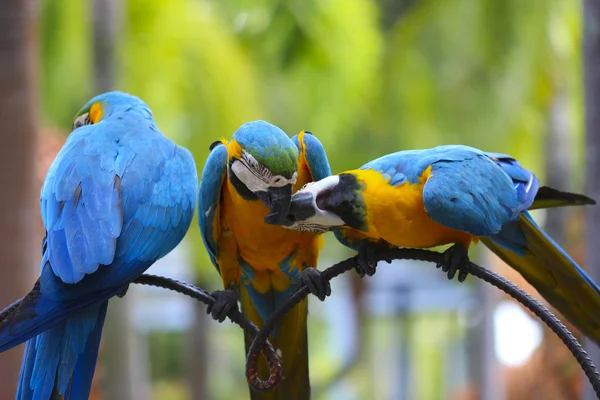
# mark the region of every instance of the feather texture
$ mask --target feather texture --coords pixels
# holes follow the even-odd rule
[[[119,92],[110,92],[94,99],[83,110],[96,103],[103,104],[103,118],[97,124],[84,126],[74,130],[50,167],[41,191],[40,206],[46,234],[40,277],[32,290],[23,300],[0,324],[0,351],[5,351],[27,340],[17,399],[48,400],[54,390],[70,399],[88,398],[108,299],[121,291],[155,261],[168,253],[181,241],[190,225],[196,203],[197,175],[194,160],[187,150],[174,144],[157,129],[147,106],[138,98]]]
[[[329,176],[331,172],[325,152],[321,144],[313,135],[302,132],[290,140],[281,130],[261,121],[256,121],[245,125],[235,133],[231,142],[214,143],[203,171],[199,196],[199,223],[204,242],[213,263],[221,275],[225,287],[232,283],[238,286],[244,315],[260,327],[272,312],[289,297],[298,286],[301,271],[305,268],[316,267],[321,238],[315,234],[298,232],[266,224],[263,218],[271,211],[259,200],[242,196],[233,184],[228,165],[242,150],[248,152],[273,174],[280,173],[288,177],[297,172],[296,190],[306,183]],[[285,319],[276,329],[270,342],[281,351],[286,379],[272,392],[264,393],[251,392],[251,399],[306,399],[310,397],[310,387],[308,377],[308,353],[306,333],[307,305],[306,300],[289,312]],[[262,357],[259,361],[259,374],[264,377],[269,369]],[[287,171],[289,165],[297,165],[297,170]],[[247,351],[252,339],[245,337]],[[290,156],[297,158],[290,162]]]
[[[533,173],[524,168],[512,156],[496,153],[486,153],[468,146],[451,145],[425,150],[402,151],[373,160],[358,170],[348,172],[364,180],[362,196],[366,204],[368,230],[364,232],[341,228],[335,235],[344,244],[356,248],[365,240],[378,240],[394,246],[431,247],[445,244],[460,243],[468,246],[472,240],[481,239],[486,246],[519,272],[556,308],[591,339],[600,345],[600,288],[531,218],[527,209],[596,203],[583,195],[567,193],[544,187],[540,189],[539,182]]]

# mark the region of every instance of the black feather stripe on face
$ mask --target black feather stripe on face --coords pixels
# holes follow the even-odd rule
[[[340,217],[349,227],[362,231],[367,231],[366,218],[367,209],[362,194],[364,187],[364,183],[360,182],[354,174],[339,174],[339,183],[333,188],[324,191],[318,194],[316,199],[317,207],[322,210],[326,210],[334,213]]]
[[[258,200],[257,195],[250,190],[236,175],[231,169],[231,167],[235,161],[240,161],[233,157],[229,162],[228,176],[230,181],[236,190],[239,195],[246,200]]]

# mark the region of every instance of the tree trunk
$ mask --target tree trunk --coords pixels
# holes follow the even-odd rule
[[[34,158],[37,121],[36,108],[37,104],[35,70],[35,0],[4,0],[0,6],[0,77],[0,185],[3,189],[0,198],[0,252],[3,260],[0,264],[0,307],[4,307],[25,295],[32,286],[36,275],[36,264],[39,264],[41,239],[36,236],[36,220],[39,216],[34,188],[35,166]],[[0,361],[0,399],[14,399],[20,369],[22,346],[1,354]]]
[[[600,39],[600,3],[596,0],[584,0],[584,80],[585,102],[585,121],[587,188],[586,193],[593,198],[600,200],[600,178],[597,173],[600,169]],[[595,282],[600,282],[600,206],[586,207],[586,264],[587,270]],[[590,341],[586,340],[586,346],[590,356],[596,365],[600,365],[600,349]],[[591,386],[586,384],[586,399],[596,399]]]

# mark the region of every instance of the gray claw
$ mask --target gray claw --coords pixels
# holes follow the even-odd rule
[[[238,305],[239,295],[236,288],[234,286],[230,286],[227,290],[218,290],[210,294],[215,298],[215,303],[208,306],[207,309],[207,314],[211,314],[212,318],[221,323],[226,319],[232,309],[238,309]]]
[[[315,268],[307,267],[302,272],[300,276],[300,280],[306,285],[309,290],[311,294],[315,295],[319,300],[324,301],[327,296],[331,295],[331,288],[330,283],[322,274],[322,273]]]
[[[377,262],[378,261],[374,260],[375,246],[371,244],[362,244],[358,251],[357,264],[355,267],[355,270],[362,279],[365,275],[372,276],[376,273]]]
[[[469,261],[467,249],[465,249],[461,244],[455,244],[443,253],[443,262],[436,264],[437,269],[441,267],[442,271],[446,272],[449,280],[452,280],[458,271],[458,281],[463,283],[469,274],[465,271],[461,270],[461,268],[465,263]]]

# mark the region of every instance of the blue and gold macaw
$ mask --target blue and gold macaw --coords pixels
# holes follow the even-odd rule
[[[596,204],[594,200],[582,195],[562,192],[548,187],[540,187],[538,179],[511,157],[503,154],[488,153],[466,146],[448,145],[425,150],[403,151],[381,157],[356,170],[347,171],[308,185],[294,195],[287,217],[273,217],[281,225],[294,229],[321,231],[335,229],[337,238],[344,244],[359,251],[358,273],[372,275],[375,271],[371,252],[377,245],[418,248],[425,248],[453,244],[444,254],[444,262],[441,266],[451,280],[467,256],[467,250],[471,243],[480,240],[535,287],[544,298],[592,340],[600,344],[600,288],[534,221],[527,210],[572,205]],[[460,282],[467,277],[462,270],[459,274]],[[365,246],[369,241],[377,244]]]
[[[332,175],[324,149],[316,137],[305,131],[291,139],[278,127],[263,121],[253,121],[242,125],[235,133],[230,141],[222,140],[213,143],[201,178],[199,198],[199,223],[205,245],[213,263],[221,275],[225,290],[216,292],[217,303],[208,310],[216,320],[222,321],[232,307],[236,306],[239,295],[244,315],[260,327],[270,314],[296,290],[300,282],[304,282],[314,294],[322,300],[331,292],[330,286],[316,269],[322,238],[310,232],[298,232],[267,224],[265,220],[275,222],[272,215],[285,215],[289,207],[293,191],[305,184]],[[308,399],[310,395],[307,340],[307,301],[305,300],[289,312],[269,340],[280,353],[284,370],[284,380],[271,392],[263,393],[251,392],[252,399]],[[263,379],[268,375],[268,366],[262,358],[259,363],[259,373]],[[252,339],[246,335],[245,342],[247,352]]]
[[[159,131],[148,106],[138,98],[121,92],[110,92],[95,97],[80,110],[75,119],[73,131],[49,168],[41,190],[40,207],[46,234],[42,246],[41,275],[30,292],[0,323],[0,353],[26,341],[25,349],[16,400],[47,400],[57,394],[64,394],[65,399],[88,399],[97,358],[100,338],[109,299],[115,295],[123,295],[129,284],[157,260],[171,251],[184,238],[193,217],[198,186],[196,166],[190,152],[174,143]]]

